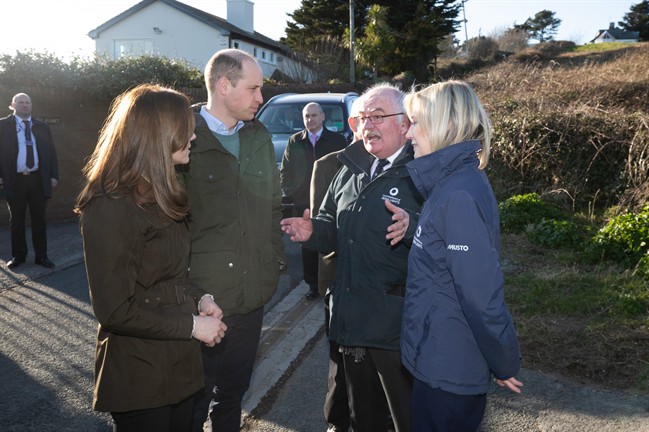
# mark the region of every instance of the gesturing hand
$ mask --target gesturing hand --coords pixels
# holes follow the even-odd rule
[[[289,235],[291,240],[294,242],[303,242],[308,240],[311,236],[313,232],[313,225],[310,216],[310,209],[305,209],[302,217],[287,218],[280,221],[282,231]]]
[[[409,224],[409,214],[404,210],[386,199],[385,202],[386,208],[393,213],[392,219],[394,223],[387,227],[388,234],[386,235],[386,239],[390,240],[390,245],[393,246],[403,239],[407,231]]]

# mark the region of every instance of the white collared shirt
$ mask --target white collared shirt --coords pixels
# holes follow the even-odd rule
[[[15,116],[16,124],[16,130],[18,142],[18,147],[17,164],[16,169],[17,173],[32,172],[39,170],[39,162],[38,153],[36,147],[36,138],[32,130],[31,136],[34,153],[34,165],[31,169],[26,167],[27,145],[25,135],[25,125],[22,118]],[[27,120],[29,121],[30,125],[33,125],[31,115]]]
[[[388,162],[384,167],[383,170],[384,171],[388,170],[396,159],[398,157],[405,146],[403,147],[402,147],[393,154],[387,158]],[[372,164],[370,172],[370,177],[372,177],[375,171],[379,161],[379,158],[375,157],[375,158]]]

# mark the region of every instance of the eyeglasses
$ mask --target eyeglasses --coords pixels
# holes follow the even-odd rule
[[[397,113],[385,115],[378,115],[362,116],[358,116],[354,117],[354,120],[360,124],[365,121],[369,120],[374,125],[383,123],[383,119],[386,117],[390,117],[399,115],[403,115],[405,113],[399,112],[401,113]]]

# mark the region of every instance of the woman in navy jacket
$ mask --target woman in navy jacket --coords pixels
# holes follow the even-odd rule
[[[465,83],[456,80],[432,85],[406,97],[406,109],[412,123],[407,135],[412,141],[416,159],[406,165],[416,186],[425,199],[409,258],[407,285],[403,316],[401,351],[402,362],[415,378],[413,390],[413,431],[476,431],[484,412],[491,375],[495,377],[497,383],[519,394],[522,383],[515,379],[520,367],[520,349],[512,319],[504,302],[504,281],[499,261],[500,245],[498,205],[484,170],[488,162],[491,132],[489,119],[474,91]]]

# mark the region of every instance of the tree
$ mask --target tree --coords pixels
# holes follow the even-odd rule
[[[514,30],[521,30],[527,33],[528,37],[532,39],[535,39],[542,43],[553,39],[553,37],[557,32],[557,30],[562,21],[555,17],[555,13],[548,10],[543,10],[535,14],[534,18],[528,18],[523,24],[514,26]]]
[[[391,75],[410,70],[414,72],[419,81],[427,81],[430,76],[429,64],[434,63],[440,52],[438,45],[446,35],[454,33],[459,23],[456,19],[462,4],[455,4],[460,0],[373,0],[372,4],[390,8],[390,13],[386,16],[384,25],[392,29],[391,35],[394,46],[391,51],[384,51],[382,55],[384,59],[381,69]],[[342,38],[349,27],[349,2],[341,0],[303,0],[301,6],[293,13],[288,15],[295,21],[288,24],[286,30],[287,36],[280,41],[293,48],[308,46],[323,35]],[[369,22],[368,16],[371,6],[363,6],[360,1],[356,0],[355,7],[355,40],[362,40],[366,33],[366,28]],[[301,51],[306,57],[310,56],[308,52]]]
[[[389,11],[388,7],[377,5],[372,5],[369,10],[367,16],[367,23],[364,36],[358,40],[356,50],[356,57],[357,61],[370,66],[375,77],[382,72],[386,57],[385,53],[389,53],[393,52],[395,47],[394,32],[392,28],[387,24],[387,18]]]
[[[347,44],[342,41],[341,38],[324,35],[310,40],[307,45],[299,45],[293,49],[298,53],[290,57],[292,62],[286,64],[283,72],[292,80],[300,83],[321,82],[325,82],[333,80],[343,80],[348,77],[349,65],[349,57]],[[299,54],[299,53],[307,53],[309,55]]]
[[[639,34],[639,41],[649,41],[649,0],[645,0],[635,5],[631,6],[630,11],[624,15],[624,21],[620,21],[618,24],[625,30],[630,31],[637,31]]]
[[[441,53],[440,44],[447,35],[454,33],[459,24],[457,19],[462,3],[455,4],[457,0],[402,0],[400,1],[389,1],[385,3],[393,4],[388,22],[391,27],[398,31],[396,48],[393,55],[387,59],[390,70],[395,74],[409,70],[413,72],[418,82],[427,82],[434,73],[437,59]]]
[[[309,46],[314,41],[324,36],[338,38],[342,38],[349,27],[349,4],[341,1],[323,0],[302,0],[302,5],[292,13],[288,14],[294,22],[288,22],[286,29],[286,36],[279,41],[285,44],[292,48]],[[364,23],[365,11],[361,8],[356,8],[355,19],[357,26]]]

